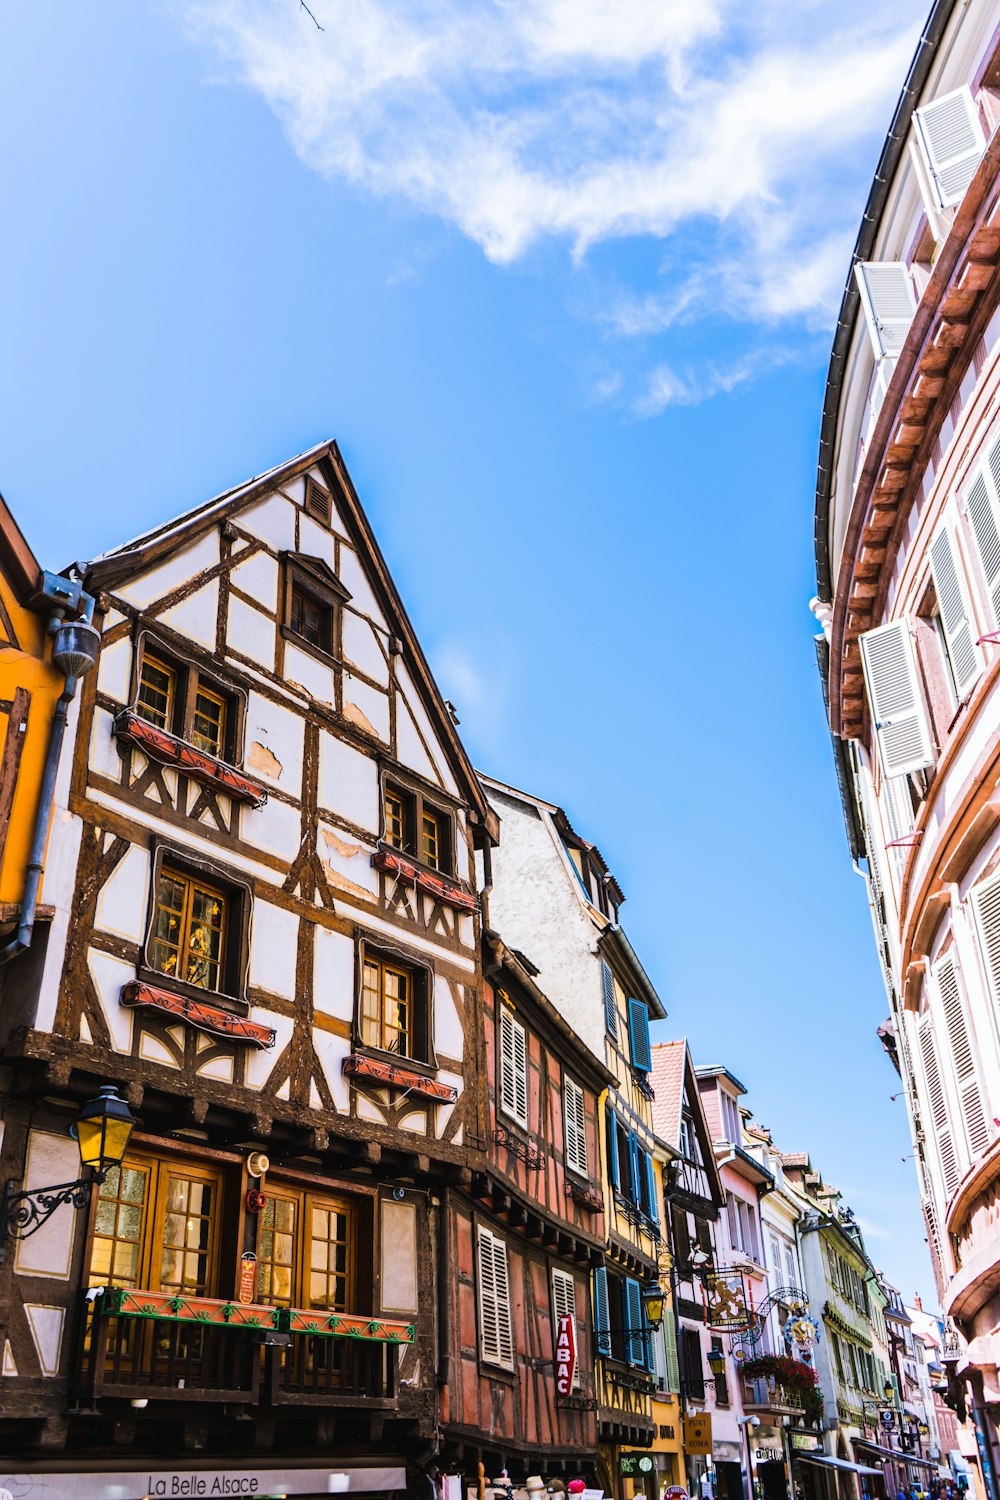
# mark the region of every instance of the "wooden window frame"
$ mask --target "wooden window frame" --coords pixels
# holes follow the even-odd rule
[[[429,1076],[434,1075],[438,1069],[434,1038],[435,998],[435,971],[433,965],[424,958],[381,939],[359,931],[355,940],[355,991],[352,1030],[352,1047],[354,1051],[379,1058]],[[414,1038],[426,1055],[406,1055],[376,1047],[364,1041],[362,1027],[363,1013],[364,968],[366,960],[376,961],[407,972],[414,978]]]
[[[320,559],[297,553],[285,552],[281,554],[282,572],[282,592],[280,632],[285,641],[330,666],[340,668],[342,660],[342,607],[351,597],[328,565]],[[308,596],[322,609],[329,612],[329,635],[326,645],[317,646],[293,630],[291,623],[293,600],[296,589]]]
[[[251,1008],[246,994],[249,964],[249,936],[253,894],[252,886],[246,877],[216,863],[202,859],[169,843],[156,841],[152,852],[147,921],[137,977],[153,986],[171,990],[192,999],[216,1004],[246,1016]],[[212,990],[190,983],[179,976],[167,974],[153,966],[158,890],[164,867],[182,877],[219,889],[229,903],[228,934],[224,934],[224,951],[220,969],[220,981],[224,988]]]
[[[313,1309],[310,1283],[312,1231],[311,1221],[313,1209],[330,1210],[347,1215],[348,1220],[347,1293],[345,1313],[366,1315],[371,1312],[374,1294],[374,1275],[368,1295],[361,1295],[359,1268],[366,1263],[371,1237],[368,1221],[371,1216],[371,1199],[336,1193],[268,1178],[268,1201],[294,1201],[299,1217],[294,1236],[294,1261],[292,1269],[292,1290],[288,1301],[277,1297],[272,1288],[265,1298],[258,1279],[258,1298],[270,1305]],[[258,1231],[258,1278],[263,1259],[260,1253],[264,1228],[262,1215]]]
[[[170,1175],[212,1184],[216,1192],[216,1210],[211,1228],[211,1240],[206,1255],[208,1269],[205,1292],[178,1295],[219,1296],[223,1263],[221,1252],[225,1209],[226,1174],[222,1168],[194,1162],[185,1157],[163,1156],[141,1151],[128,1151],[123,1166],[144,1171],[148,1174],[149,1193],[142,1205],[136,1290],[162,1290],[163,1229],[168,1211],[167,1200]],[[94,1194],[87,1239],[87,1285],[107,1284],[108,1277],[93,1270],[93,1254],[98,1237],[96,1227],[100,1195],[99,1188]]]
[[[154,722],[141,713],[139,703],[143,667],[150,658],[174,674],[174,697],[168,713],[168,722],[162,727],[172,735],[213,758],[235,767],[241,766],[246,713],[246,693],[219,674],[213,666],[190,654],[188,643],[166,638],[142,628],[135,639],[128,709],[146,722]],[[219,751],[206,750],[194,741],[194,722],[199,691],[209,694],[225,706],[225,723]]]
[[[454,879],[456,866],[455,855],[456,837],[454,812],[415,784],[387,771],[381,779],[380,826],[380,843],[386,848],[400,854],[421,868],[435,874]],[[423,858],[423,819],[425,814],[437,818],[441,834],[441,854],[437,864],[430,864]],[[387,800],[391,794],[401,803],[403,811],[403,847],[389,839]]]

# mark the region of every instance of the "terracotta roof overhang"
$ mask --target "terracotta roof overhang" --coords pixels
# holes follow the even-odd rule
[[[888,194],[906,145],[913,109],[924,87],[939,43],[959,0],[936,0],[921,35],[882,150],[852,255],[836,329],[826,383],[819,448],[815,514],[815,550],[819,599],[829,603],[832,598],[829,546],[829,516],[837,427],[846,359],[858,316],[860,297],[854,272],[855,263],[870,259]]]
[[[19,600],[23,604],[40,589],[42,579],[42,569],[4,500],[0,495],[0,565]]]
[[[647,1005],[651,1019],[666,1019],[667,1012],[623,929],[617,924],[609,923],[600,933],[597,940],[598,948],[615,956],[628,972],[637,991],[637,998],[641,998]]]
[[[921,493],[924,471],[961,380],[997,304],[1000,257],[1000,201],[995,190],[1000,171],[1000,132],[996,133],[987,148],[941,250],[895,366],[855,488],[835,590],[829,668],[830,727],[845,739],[861,737],[866,715],[859,637],[881,620],[894,561],[913,503]]]

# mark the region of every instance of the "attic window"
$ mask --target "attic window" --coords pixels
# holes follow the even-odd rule
[[[331,520],[331,495],[311,477],[306,480],[305,507],[307,512],[328,526]]]
[[[340,649],[340,617],[342,604],[351,598],[328,564],[318,558],[295,553],[284,554],[285,571],[283,637],[326,658],[338,658]]]

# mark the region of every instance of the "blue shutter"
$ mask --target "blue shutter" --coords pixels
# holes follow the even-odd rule
[[[644,1003],[629,998],[628,1007],[632,1063],[636,1069],[647,1073],[651,1071],[651,1053],[649,1031],[648,1009]]]
[[[610,1106],[606,1106],[607,1135],[608,1140],[609,1171],[612,1184],[615,1188],[620,1188],[621,1180],[616,1119],[613,1111]]]
[[[643,1335],[644,1316],[640,1284],[637,1280],[630,1278],[625,1279],[628,1334],[626,1338],[626,1348],[627,1360],[630,1365],[646,1368],[645,1339]]]
[[[638,1206],[641,1202],[640,1174],[638,1137],[635,1131],[629,1131],[629,1157],[631,1188],[630,1196],[632,1202]]]
[[[593,1282],[593,1292],[594,1302],[593,1315],[597,1349],[600,1354],[610,1356],[611,1352],[611,1339],[608,1288],[608,1273],[604,1266],[595,1268]]]
[[[653,1156],[648,1153],[644,1153],[648,1192],[649,1210],[649,1215],[653,1222],[658,1225],[660,1221],[658,1206],[656,1177]]]
[[[602,960],[602,983],[607,1032],[617,1040],[617,1006],[615,994],[613,974],[607,962]]]

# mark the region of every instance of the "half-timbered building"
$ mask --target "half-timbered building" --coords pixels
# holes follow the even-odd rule
[[[44,894],[53,919],[7,970],[0,1034],[5,1072],[3,1173],[32,1190],[79,1172],[68,1123],[101,1083],[117,1086],[137,1119],[127,1153],[81,1212],[65,1205],[34,1235],[11,1244],[0,1272],[3,1372],[0,1394],[1,1471],[123,1474],[116,1496],[210,1492],[182,1486],[187,1471],[233,1475],[231,1493],[328,1493],[310,1474],[336,1470],[351,1493],[418,1493],[436,1456],[437,1281],[442,1189],[479,1161],[487,1129],[477,1071],[481,1031],[480,922],[473,849],[492,840],[497,823],[462,748],[335,443],[326,444],[90,563],[83,584],[96,597],[101,659],[82,690],[72,760],[64,759]]]
[[[611,1077],[537,985],[535,966],[525,954],[509,950],[496,932],[486,931],[484,959],[486,981],[482,1019],[487,1097],[487,1161],[465,1192],[448,1188],[448,1263],[456,1269],[451,1305],[441,1324],[448,1334],[442,1377],[443,1464],[477,1480],[480,1462],[488,1479],[506,1471],[516,1481],[536,1473],[566,1482],[580,1475],[596,1483],[598,1433],[589,1273],[603,1260],[604,1234],[599,1101]],[[562,1369],[556,1368],[560,1337],[567,1356]]]
[[[613,1076],[604,1098],[601,1145],[606,1207],[604,1261],[593,1274],[600,1482],[608,1494],[620,1493],[619,1450],[649,1447],[653,1440],[652,1394],[656,1384],[652,1342],[643,1307],[642,1286],[656,1280],[663,1242],[655,1177],[649,1020],[665,1016],[664,1008],[617,918],[624,896],[596,846],[577,834],[562,808],[485,777],[488,794],[503,824],[503,840],[492,861],[491,920],[509,945],[526,954],[538,968],[538,984]]]

